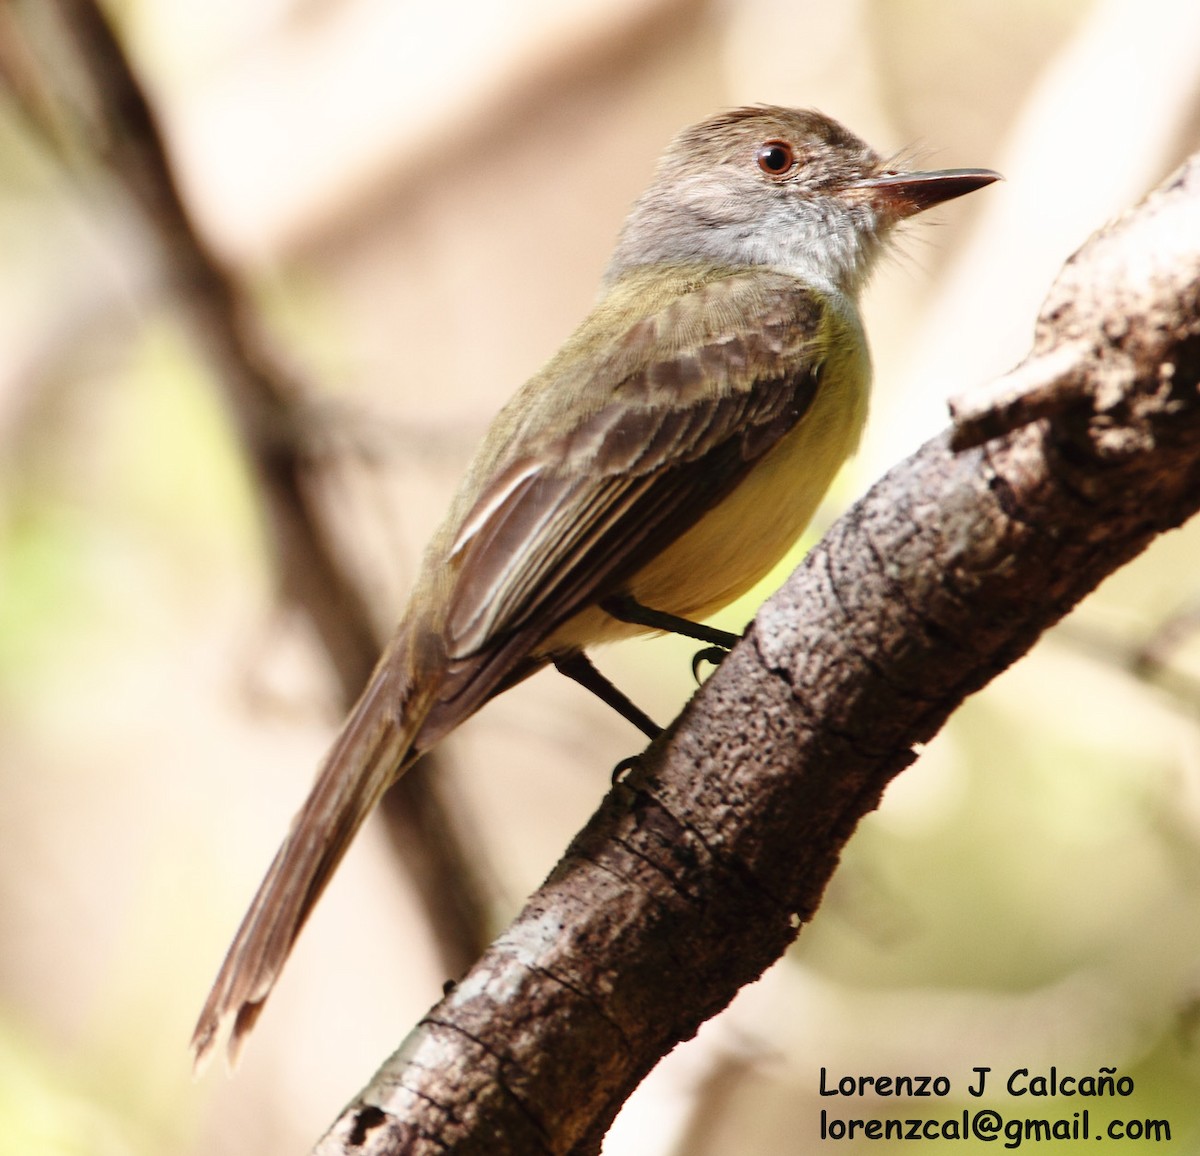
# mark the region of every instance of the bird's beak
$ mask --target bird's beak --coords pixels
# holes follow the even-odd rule
[[[934,171],[901,173],[887,172],[857,181],[849,186],[850,191],[864,191],[877,210],[893,220],[900,220],[1003,179],[998,172],[981,169],[948,169]]]

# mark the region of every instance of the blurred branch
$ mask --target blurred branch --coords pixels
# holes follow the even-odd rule
[[[25,10],[6,8],[0,64],[29,115],[60,139],[63,120],[82,119],[73,136],[108,168],[157,244],[162,271],[196,347],[212,366],[252,472],[282,596],[304,610],[331,660],[347,708],[365,684],[380,651],[366,603],[347,571],[341,566],[319,522],[317,498],[323,486],[321,455],[309,452],[304,408],[307,392],[269,345],[253,305],[235,275],[223,266],[198,233],[183,202],[153,110],[119,42],[95,0],[53,0],[63,35],[73,50],[71,78],[81,89],[66,115],[48,100],[45,87],[21,83],[21,67],[37,53],[19,51],[13,39],[13,12],[24,20]],[[458,975],[476,958],[484,941],[486,900],[456,823],[446,812],[429,766],[405,777],[384,808],[404,837],[394,839],[419,885],[422,901],[449,975]]]
[[[1170,672],[1172,657],[1200,632],[1200,600],[1194,600],[1163,621],[1145,641],[1137,648],[1132,657],[1131,668],[1141,676],[1151,678],[1159,677]],[[1200,688],[1193,680],[1190,704],[1194,710],[1200,708]]]
[[[1047,373],[1029,373],[1042,419],[1023,425],[1002,392],[1001,435],[957,453],[945,432],[891,471],[829,531],[681,715],[611,792],[540,890],[459,986],[430,1011],[316,1147],[320,1156],[429,1152],[594,1155],[620,1105],[659,1059],[777,960],[815,912],[845,843],[888,785],[962,701],[1027,651],[1039,636],[1108,575],[1200,508],[1200,154],[1136,209],[1091,239],[1061,271],[1042,310],[1030,362],[1048,358],[1069,391],[1062,405],[1047,403]]]
[[[1060,624],[1053,637],[1093,659],[1123,672],[1169,697],[1176,706],[1195,716],[1200,716],[1200,680],[1175,666],[1172,657],[1200,632],[1200,606],[1193,604],[1185,607],[1159,625],[1143,642],[1132,644],[1117,635],[1072,619]]]

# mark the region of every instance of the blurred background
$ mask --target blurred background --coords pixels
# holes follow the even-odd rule
[[[725,0],[114,0],[103,8],[158,120],[195,234],[156,184],[141,123],[83,0],[5,0],[0,18],[0,1153],[303,1153],[433,1001],[475,935],[499,931],[601,799],[614,763],[642,745],[634,730],[563,678],[542,674],[493,704],[444,745],[432,790],[470,864],[461,905],[444,882],[422,896],[395,850],[405,819],[368,825],[312,918],[236,1072],[193,1083],[186,1041],[226,945],[311,779],[364,654],[397,616],[418,556],[491,413],[557,346],[588,309],[620,222],[672,133],[722,107],[760,101],[819,107],[878,147],[936,166],[993,166],[1007,181],[918,221],[873,283],[864,307],[878,371],[869,437],[830,495],[822,525],[946,421],[945,398],[1010,369],[1026,352],[1039,302],[1063,259],[1200,145],[1200,7],[1191,0]],[[845,1116],[954,1114],[977,1065],[1090,1074],[1110,1065],[1137,1081],[1127,1101],[991,1101],[1010,1113],[1170,1118],[1176,1141],[1200,1137],[1200,526],[1168,535],[1103,587],[1013,670],[967,704],[856,834],[815,921],[788,957],[658,1069],[630,1103],[605,1146],[609,1156],[812,1151],[821,1107]],[[600,665],[659,721],[673,717],[689,693],[691,645],[656,639],[603,651]],[[820,1067],[831,1074],[945,1073],[956,1089],[949,1101],[820,1100]],[[740,630],[770,584],[719,623]]]

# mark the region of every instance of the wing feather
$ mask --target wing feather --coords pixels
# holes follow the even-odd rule
[[[606,400],[566,429],[497,472],[462,518],[450,555],[453,566],[443,630],[448,657],[461,663],[463,678],[448,677],[443,697],[465,697],[458,707],[474,709],[510,678],[522,655],[584,607],[615,591],[729,493],[810,408],[820,384],[823,310],[820,301],[795,278],[758,271],[731,276],[674,298],[654,314],[629,326],[608,356],[596,356],[586,372],[609,385]],[[736,337],[720,327],[730,312],[739,320]],[[625,372],[614,379],[611,369],[617,356]]]

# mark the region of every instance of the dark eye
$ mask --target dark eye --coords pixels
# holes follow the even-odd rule
[[[757,162],[760,169],[767,175],[773,177],[783,176],[792,168],[795,159],[793,148],[788,142],[781,140],[770,140],[761,145],[757,154]]]

